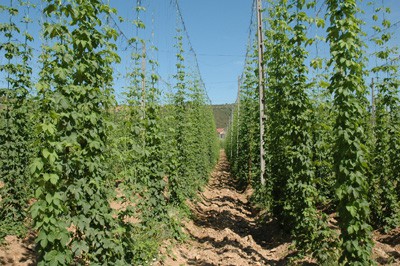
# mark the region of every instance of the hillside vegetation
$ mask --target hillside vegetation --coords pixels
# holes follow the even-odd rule
[[[229,123],[230,116],[234,107],[234,104],[221,104],[219,105],[212,105],[212,108],[217,128],[226,128]]]

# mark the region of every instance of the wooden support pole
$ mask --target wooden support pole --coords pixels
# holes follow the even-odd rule
[[[233,122],[234,108],[231,113],[230,122],[229,130],[230,132],[230,144],[231,148],[230,149],[230,158],[232,161],[233,149],[233,132],[234,128],[233,126]]]
[[[237,109],[238,107],[237,116],[237,126],[236,131],[237,129],[237,139],[236,143],[237,145],[236,156],[238,159],[239,149],[239,137],[240,131],[239,133],[240,119],[240,75],[238,78],[238,87],[237,104]]]
[[[147,60],[146,51],[146,46],[145,42],[143,42],[142,51],[142,64],[141,68],[142,80],[142,95],[141,99],[142,109],[142,119],[144,119],[145,115],[146,97],[146,58]]]
[[[264,51],[263,35],[262,18],[262,0],[257,0],[257,15],[258,29],[257,33],[258,37],[258,59],[259,81],[259,107],[260,113],[259,117],[260,129],[260,168],[261,166],[260,180],[262,185],[265,185],[265,157],[264,142],[265,126],[264,128],[265,120],[265,110],[264,89],[264,85],[263,87],[264,79],[263,57]]]
[[[371,85],[371,113],[372,125],[374,128],[376,121],[376,114],[375,97],[375,93],[374,82],[374,78],[372,78]]]

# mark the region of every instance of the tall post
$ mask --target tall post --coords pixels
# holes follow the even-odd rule
[[[265,109],[264,90],[264,85],[263,87],[264,78],[263,57],[264,51],[263,35],[262,18],[262,0],[257,0],[257,15],[258,29],[257,33],[258,37],[258,58],[259,80],[259,107],[260,113],[259,117],[260,129],[260,168],[261,166],[260,180],[262,185],[265,185],[265,160],[264,139],[265,127],[264,129],[265,119]]]
[[[230,121],[230,125],[229,129],[230,133],[230,147],[231,145],[230,152],[230,158],[232,161],[233,151],[233,132],[234,128],[233,124],[233,120],[234,108],[231,113]]]
[[[375,126],[376,118],[376,112],[375,101],[375,97],[374,78],[372,78],[371,85],[371,112],[372,124],[373,128]]]
[[[236,127],[237,133],[237,139],[236,143],[237,143],[236,157],[238,158],[239,150],[239,137],[240,131],[239,133],[240,117],[240,75],[238,78],[238,88],[237,103],[238,107],[237,105],[238,110],[237,115],[237,129]]]
[[[144,41],[143,40],[142,47],[142,63],[141,68],[142,82],[142,86],[141,105],[141,119],[143,122],[145,118],[147,114],[146,113],[146,62],[147,58],[146,51],[146,45]],[[145,148],[147,144],[146,143],[146,130],[144,125],[142,125],[142,129],[141,131],[143,143],[143,148]]]
[[[142,109],[142,119],[144,119],[145,115],[146,97],[146,58],[147,60],[146,51],[146,46],[145,42],[143,42],[142,51],[142,63],[141,67],[142,75],[142,95],[141,99]]]

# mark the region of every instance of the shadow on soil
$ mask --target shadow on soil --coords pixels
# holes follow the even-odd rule
[[[259,212],[252,207],[249,203],[234,197],[235,193],[220,197],[206,198],[202,196],[203,205],[210,206],[215,205],[224,210],[222,211],[203,209],[201,205],[197,204],[194,211],[193,220],[196,225],[203,227],[221,231],[227,228],[243,238],[250,236],[254,240],[256,244],[267,250],[272,250],[285,243],[291,242],[288,235],[284,233],[273,219],[263,219],[263,221],[256,221],[259,217]],[[207,242],[215,248],[224,250],[224,247],[233,246],[249,255],[256,256],[267,265],[287,265],[290,259],[294,254],[292,253],[278,260],[272,260],[261,254],[253,248],[249,246],[244,246],[239,242],[230,240],[226,237],[221,241],[217,241],[213,238],[208,236],[201,238],[191,235],[193,239],[201,243]],[[207,186],[210,190],[217,190],[228,189],[237,193],[242,194],[244,190],[230,177],[230,164],[224,159],[220,161],[217,167],[218,172],[222,173],[220,178],[216,178],[215,182]],[[189,261],[189,265],[195,265],[208,266],[213,265],[206,261],[198,260]],[[312,263],[304,263],[300,265],[317,265]],[[237,212],[241,213],[241,216],[236,214]]]
[[[380,239],[380,242],[393,246],[400,245],[400,231],[399,234],[389,235]]]
[[[29,235],[29,236],[21,241],[22,242],[22,246],[25,247],[23,252],[22,253],[18,253],[2,256],[0,256],[0,265],[18,265],[35,266],[37,257],[36,259],[35,251],[29,248],[28,247],[32,245],[33,242],[34,244],[34,237],[33,235]],[[11,249],[13,249],[13,247],[11,246],[5,246],[4,248],[8,249],[12,252],[19,252]]]

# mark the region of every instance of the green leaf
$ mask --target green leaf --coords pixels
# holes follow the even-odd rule
[[[35,158],[29,166],[30,173],[33,174],[42,170],[43,168],[43,163],[40,158]]]

